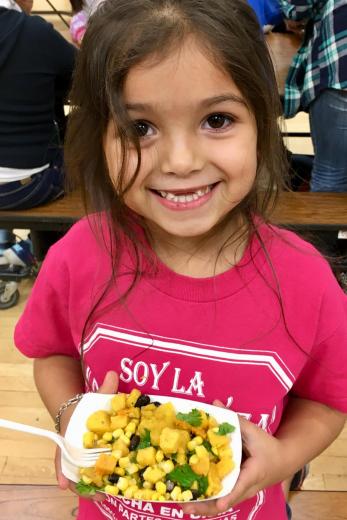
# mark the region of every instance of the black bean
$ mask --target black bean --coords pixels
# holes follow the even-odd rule
[[[200,494],[198,490],[191,490],[193,496],[193,500],[197,500],[199,498]]]
[[[137,400],[135,404],[135,407],[140,407],[138,408],[148,405],[150,402],[150,397],[147,395],[141,395]]]
[[[159,401],[156,401],[152,403],[157,407],[158,407],[163,403],[157,402]]]
[[[140,480],[142,481],[144,480],[143,475],[147,468],[147,467],[140,469],[138,473],[139,475]]]
[[[108,476],[108,479],[111,484],[116,484],[118,481],[120,477],[120,476],[116,474],[112,474]]]
[[[129,446],[129,450],[132,451],[136,449],[140,442],[140,440],[141,440],[139,435],[133,434],[131,437]]]
[[[175,487],[175,483],[170,480],[167,480],[166,482],[166,486],[167,492],[171,492],[174,488]]]

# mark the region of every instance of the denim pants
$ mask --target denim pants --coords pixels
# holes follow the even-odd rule
[[[310,187],[311,191],[342,192],[347,192],[347,91],[332,89],[324,89],[310,105],[309,110],[311,133],[315,155],[313,165]]]
[[[56,199],[64,193],[64,178],[63,155],[62,148],[50,149],[50,164],[47,169],[39,173],[32,175],[30,180],[25,183],[17,181],[0,184],[0,209],[3,210],[17,209],[22,210],[34,207]]]

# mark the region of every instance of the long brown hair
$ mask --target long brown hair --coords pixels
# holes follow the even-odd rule
[[[257,142],[258,167],[255,182],[250,192],[232,213],[239,213],[247,224],[248,237],[257,232],[253,217],[258,214],[267,223],[278,192],[284,184],[287,171],[283,142],[278,122],[281,109],[272,62],[260,27],[253,11],[244,0],[106,0],[91,18],[83,42],[78,60],[70,99],[73,108],[69,118],[65,154],[68,173],[81,188],[88,209],[106,214],[113,246],[112,250],[113,270],[114,276],[121,253],[121,237],[128,237],[137,262],[134,281],[140,274],[139,261],[143,247],[136,236],[133,224],[137,217],[124,204],[124,195],[138,173],[141,163],[141,151],[138,137],[131,124],[123,100],[123,87],[130,69],[150,57],[160,60],[181,46],[187,38],[193,36],[210,58],[228,73],[242,94],[250,110],[255,116],[258,137]],[[116,187],[111,183],[103,149],[103,140],[108,124],[113,119],[121,147],[120,168]],[[127,162],[127,153],[130,144],[136,148],[138,157],[137,167],[130,182],[125,186],[124,179]]]

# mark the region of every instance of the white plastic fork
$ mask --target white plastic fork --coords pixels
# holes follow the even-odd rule
[[[112,451],[108,448],[99,448],[91,449],[81,448],[71,445],[65,438],[58,434],[49,430],[28,425],[4,419],[0,419],[0,427],[28,433],[49,438],[55,442],[61,449],[67,460],[72,464],[79,467],[89,467],[93,466],[101,453],[109,453]]]

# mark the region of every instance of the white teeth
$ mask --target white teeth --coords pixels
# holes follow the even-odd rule
[[[211,191],[211,186],[209,185],[204,188],[200,189],[193,193],[179,195],[175,195],[174,193],[163,191],[159,191],[160,195],[164,198],[170,201],[172,201],[178,203],[182,203],[191,202],[197,200],[206,194]]]

